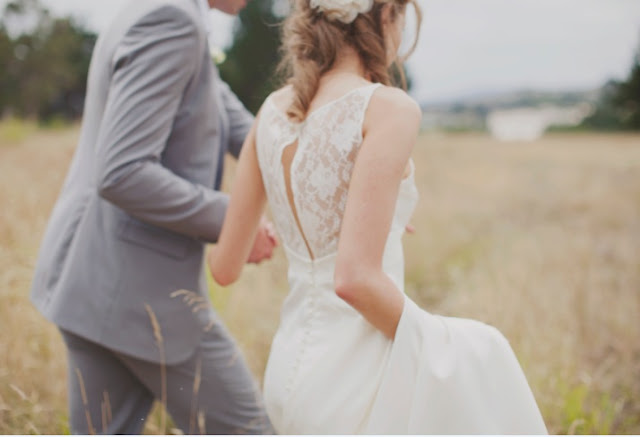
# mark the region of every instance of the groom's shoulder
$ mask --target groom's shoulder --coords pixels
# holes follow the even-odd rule
[[[197,24],[203,19],[199,16],[200,12],[192,0],[137,0],[127,4],[115,17],[111,24],[111,28],[128,29],[132,27],[141,25],[148,26],[148,21],[167,24],[174,23],[184,26],[202,27]]]
[[[193,1],[189,0],[144,0],[151,3],[154,9],[165,9],[177,11],[181,11],[187,14],[189,17],[195,21],[198,20],[204,20],[204,17],[200,17],[201,10],[195,5]]]
[[[195,5],[193,1],[187,0],[137,0],[132,4],[128,5],[125,9],[131,12],[136,8],[141,11],[155,11],[161,9],[168,9],[181,10],[195,17],[199,16],[200,12],[199,8]]]
[[[163,15],[165,19],[169,19],[173,18],[179,20],[186,20],[194,24],[201,22],[204,22],[204,18],[200,16],[200,11],[196,6],[193,1],[187,0],[136,0],[136,2],[141,2],[140,8],[143,14],[154,14]]]

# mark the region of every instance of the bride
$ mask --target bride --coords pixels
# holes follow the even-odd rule
[[[438,316],[422,310],[404,293],[402,236],[418,199],[410,155],[418,134],[421,117],[420,107],[402,90],[390,86],[389,66],[397,59],[407,5],[415,0],[294,0],[292,12],[285,22],[283,42],[284,62],[289,68],[288,85],[268,96],[244,145],[237,170],[237,177],[220,239],[208,259],[215,281],[226,285],[236,280],[248,256],[264,207],[268,202],[289,263],[288,276],[290,291],[282,307],[280,325],[273,341],[266,370],[264,392],[267,410],[277,432],[285,434],[480,434],[541,434],[547,431],[527,381],[506,339],[494,328],[476,321]]]

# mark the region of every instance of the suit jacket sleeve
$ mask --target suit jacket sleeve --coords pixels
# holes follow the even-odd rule
[[[245,139],[249,132],[254,119],[253,115],[248,111],[226,83],[220,79],[219,83],[222,96],[223,103],[228,116],[230,126],[228,150],[234,156],[238,158]]]
[[[202,51],[205,37],[187,13],[173,6],[165,6],[145,16],[132,26],[119,44],[112,62],[112,80],[97,145],[97,185],[101,196],[140,220],[204,241],[216,241],[224,219],[228,198],[225,194],[191,182],[175,174],[161,165],[161,156],[171,133],[173,123],[185,89],[202,61]]]

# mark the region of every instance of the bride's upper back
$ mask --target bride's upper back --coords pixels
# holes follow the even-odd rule
[[[304,121],[295,123],[285,114],[293,95],[292,90],[286,87],[270,95],[261,109],[256,139],[257,152],[263,179],[275,223],[287,249],[304,258],[318,259],[335,253],[342,219],[346,203],[350,177],[359,148],[363,140],[363,123],[369,102],[378,85],[363,81],[353,86],[321,90],[314,99]]]

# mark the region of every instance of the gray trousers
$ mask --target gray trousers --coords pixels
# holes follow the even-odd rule
[[[61,331],[68,351],[68,392],[71,432],[75,434],[138,434],[142,432],[145,421],[155,400],[166,399],[167,410],[174,422],[184,433],[233,434],[274,434],[273,429],[262,405],[261,395],[240,351],[222,324],[218,322],[204,335],[200,345],[191,358],[176,365],[162,366],[158,363],[142,361],[106,348],[66,331]]]

